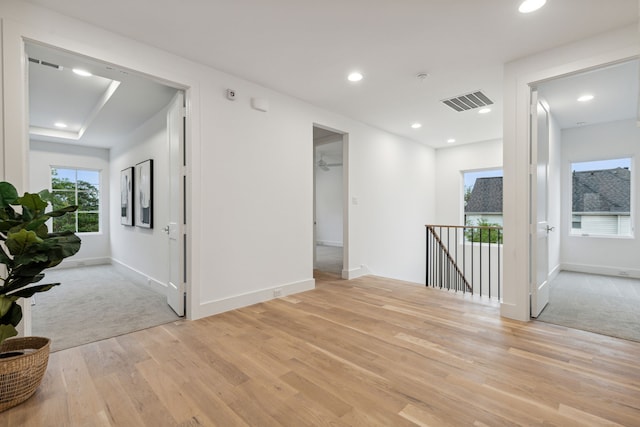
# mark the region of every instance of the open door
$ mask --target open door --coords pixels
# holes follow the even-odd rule
[[[531,95],[530,152],[530,236],[530,265],[529,272],[531,301],[530,305],[531,317],[537,317],[542,311],[549,301],[548,260],[548,234],[552,229],[548,223],[548,182],[549,144],[549,134],[548,111],[538,98],[538,90],[532,90]]]
[[[172,101],[171,106],[167,114],[167,124],[169,155],[169,224],[164,228],[168,235],[169,257],[169,276],[167,294],[167,301],[171,308],[180,316],[185,316],[185,283],[184,276],[185,254],[184,250],[185,238],[183,210],[184,202],[184,182],[185,176],[184,151],[184,93],[179,91]]]

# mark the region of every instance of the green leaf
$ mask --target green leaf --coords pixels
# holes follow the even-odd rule
[[[50,283],[52,284],[39,285],[33,286],[19,290],[10,294],[9,297],[29,298],[35,294],[35,293],[48,291],[55,286],[61,285],[58,283]]]
[[[40,214],[45,210],[48,205],[48,203],[42,200],[38,194],[25,192],[23,196],[16,201],[25,208],[27,208],[34,212],[36,216]]]
[[[43,239],[39,238],[34,231],[28,231],[22,228],[19,232],[15,233],[11,233],[7,236],[6,245],[12,255],[19,255],[24,253],[32,246],[43,242]]]
[[[8,256],[4,250],[4,248],[0,246],[0,263],[7,265],[10,269],[12,266],[12,259]]]
[[[11,307],[15,300],[5,296],[1,295],[0,296],[0,318],[1,318],[6,315]]]
[[[22,309],[18,303],[14,302],[10,307],[9,311],[2,317],[0,317],[0,325],[11,325],[15,327],[19,324],[22,319]]]
[[[76,211],[78,209],[78,205],[71,205],[49,212],[45,214],[50,217],[59,217],[64,215],[68,213]]]
[[[2,181],[4,182],[0,182],[0,208],[6,208],[15,203],[18,198],[18,194],[16,189],[12,184]]]
[[[1,343],[8,338],[10,338],[17,335],[17,331],[14,326],[10,325],[0,325],[0,343]]]

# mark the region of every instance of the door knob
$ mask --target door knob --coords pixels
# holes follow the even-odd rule
[[[169,234],[170,228],[170,226],[168,225],[164,227],[163,230],[165,233]]]
[[[551,226],[548,226],[547,224],[546,230],[547,232],[554,231],[555,227]]]

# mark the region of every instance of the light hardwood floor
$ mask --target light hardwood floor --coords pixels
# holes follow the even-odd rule
[[[370,426],[503,426],[508,425],[565,426],[640,425],[640,344],[537,322],[523,323],[499,318],[497,305],[437,290],[374,277],[343,281],[325,275],[319,276],[316,290],[195,321],[181,321],[54,353],[45,378],[37,394],[24,404],[0,414],[0,427],[17,426]]]

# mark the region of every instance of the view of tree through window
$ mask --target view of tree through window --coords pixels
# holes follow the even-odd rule
[[[53,210],[72,205],[78,205],[78,211],[59,218],[53,218],[53,231],[57,232],[69,230],[76,232],[100,232],[99,208],[100,192],[100,171],[64,168],[51,168],[51,184],[53,199]]]
[[[609,160],[584,162],[576,162],[571,164],[572,178],[572,201],[571,234],[589,236],[594,235],[607,236],[632,236],[631,217],[631,158],[626,158]]]

